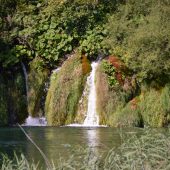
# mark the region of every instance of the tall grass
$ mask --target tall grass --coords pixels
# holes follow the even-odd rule
[[[0,167],[1,170],[38,170],[42,169],[37,162],[37,164],[33,162],[28,162],[28,161],[22,153],[20,156],[18,156],[15,154],[14,153],[14,157],[15,158],[11,159],[6,155],[2,155],[2,165]]]
[[[18,125],[21,130],[26,136],[29,140],[36,148],[42,156],[45,162],[47,169],[52,169],[52,165],[49,161],[47,157],[44,153],[32,139],[25,131],[19,124]]]
[[[123,142],[120,147],[111,149],[104,158],[93,150],[87,150],[77,149],[67,160],[63,158],[59,159],[57,165],[51,167],[50,169],[47,167],[48,170],[79,170],[77,169],[84,170],[166,170],[170,169],[170,130],[167,128],[166,133],[158,132],[158,128],[157,130],[148,130],[141,135],[143,136],[134,135],[136,134],[131,134],[131,136],[128,140],[121,134]],[[3,156],[2,166],[0,168],[3,170],[42,170],[41,165],[36,164],[33,162],[28,162],[23,154],[18,157],[15,155],[14,159],[10,160],[7,156]],[[130,134],[125,135],[129,136]]]

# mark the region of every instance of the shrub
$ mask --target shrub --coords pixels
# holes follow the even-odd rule
[[[140,126],[159,127],[164,127],[169,125],[170,121],[170,107],[169,103],[170,95],[170,87],[168,83],[166,86],[158,90],[159,89],[149,88],[145,89],[145,91],[142,91],[138,98],[135,98],[130,101],[125,107],[118,108],[118,110],[114,113],[113,114],[113,126],[135,126],[142,127]]]
[[[113,88],[115,89],[110,88],[110,87],[108,83],[109,79],[107,75],[103,69],[103,63],[100,63],[98,67],[96,73],[96,85],[97,103],[97,112],[99,115],[100,124],[103,124],[112,125],[112,123],[111,119],[113,116],[114,111],[116,111],[117,106],[122,104],[121,99],[119,95],[119,89]]]
[[[170,97],[169,84],[164,87],[164,88],[160,90],[150,89],[145,93],[143,95],[139,104],[139,108],[143,118],[144,124],[147,126],[156,127],[160,127],[167,126],[169,123],[170,119],[170,114],[169,109],[170,109],[168,101]]]
[[[128,104],[124,107],[118,107],[116,112],[114,113],[113,114],[112,125],[115,127],[143,127],[143,120],[141,115],[138,109],[139,108],[136,108],[134,109],[131,104]]]

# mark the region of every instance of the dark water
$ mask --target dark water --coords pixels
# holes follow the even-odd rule
[[[75,127],[77,128],[71,127],[24,127],[25,130],[35,143],[40,147],[47,157],[56,164],[60,157],[69,158],[74,150],[74,154],[78,148],[88,148],[93,150],[99,154],[99,155],[106,154],[111,148],[120,146],[122,142],[121,135],[125,134],[129,137],[135,133],[141,134],[142,130],[140,129],[125,129],[103,128],[87,128]],[[5,153],[12,157],[14,150],[18,154],[22,152],[28,160],[32,160],[38,161],[43,164],[43,160],[41,155],[32,143],[28,140],[24,134],[19,128],[15,127],[9,128],[0,128],[0,152]]]

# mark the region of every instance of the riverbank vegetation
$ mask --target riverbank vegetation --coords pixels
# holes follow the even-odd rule
[[[97,102],[97,109],[100,119],[100,124],[106,124],[112,126],[138,126],[142,127],[146,126],[157,127],[167,126],[170,122],[170,107],[168,101],[170,97],[169,89],[170,79],[170,33],[169,29],[170,25],[170,2],[166,0],[142,0],[138,1],[132,0],[122,0],[118,1],[100,0],[96,1],[92,0],[34,0],[20,0],[16,1],[10,0],[0,0],[0,90],[0,119],[0,125],[5,125],[14,124],[17,122],[22,123],[29,113],[31,116],[47,115],[48,125],[62,125],[74,122],[76,116],[78,100],[81,98],[86,78],[90,70],[90,68],[83,58],[85,58],[89,61],[97,60],[100,56],[102,60],[97,72],[96,82],[98,99]],[[28,89],[25,88],[25,81],[21,63],[26,66],[28,77]],[[50,78],[50,91],[44,91],[45,85]],[[51,71],[58,68],[62,66],[61,71],[57,74]],[[10,77],[12,85],[4,79]],[[73,55],[78,55],[79,59],[77,58],[71,59]]]
[[[85,169],[92,170],[108,170],[112,169],[116,170],[121,169],[121,170],[130,169],[143,169],[152,170],[169,169],[170,165],[169,161],[170,157],[170,148],[169,150],[170,140],[169,129],[167,129],[167,133],[162,132],[162,133],[154,130],[150,130],[146,131],[140,136],[133,134],[128,134],[128,141],[126,136],[120,133],[122,143],[120,147],[111,149],[105,156],[100,156],[91,148],[85,150],[81,149],[75,149],[73,154],[67,160],[62,157],[57,165],[52,165],[52,169],[48,170],[63,170],[78,169],[87,170]],[[15,155],[13,161],[8,157],[4,155],[2,159],[2,163],[1,170],[11,170],[16,169],[25,170],[23,169],[32,170],[36,170],[47,169],[49,168],[44,168],[39,164],[32,162],[28,161],[24,155],[18,156]]]

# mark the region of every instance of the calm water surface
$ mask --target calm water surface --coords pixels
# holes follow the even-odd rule
[[[100,155],[105,154],[112,148],[120,146],[121,142],[121,135],[124,134],[130,136],[135,133],[140,134],[142,129],[126,129],[102,128],[93,128],[71,127],[23,127],[28,134],[36,143],[42,150],[49,159],[54,161],[56,164],[60,157],[68,158],[74,151],[75,153],[77,148],[87,148],[91,149]],[[33,159],[42,163],[43,161],[42,157],[34,146],[26,137],[20,129],[16,127],[12,127],[10,128],[0,128],[0,152],[5,153],[12,157],[14,150],[18,154],[22,152],[26,155],[27,159],[31,160]]]

